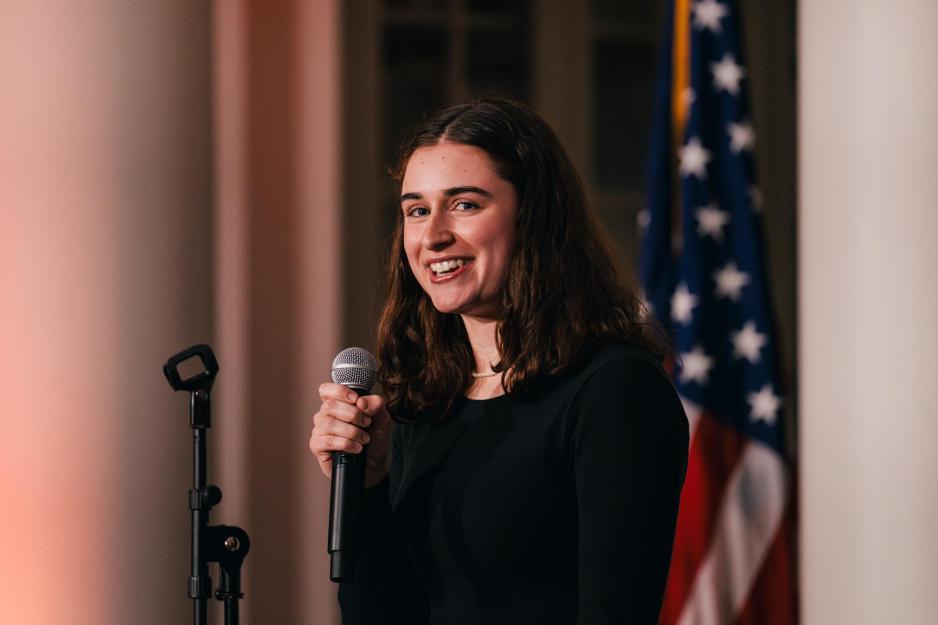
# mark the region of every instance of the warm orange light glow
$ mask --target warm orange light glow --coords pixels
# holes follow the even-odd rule
[[[672,127],[675,136],[674,140],[677,144],[681,143],[688,110],[687,94],[690,84],[689,74],[690,22],[690,0],[674,0],[674,10],[672,64]]]

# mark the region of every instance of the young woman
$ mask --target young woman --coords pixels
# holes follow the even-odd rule
[[[688,436],[686,416],[661,363],[668,347],[645,317],[638,294],[618,280],[604,237],[588,207],[581,181],[551,129],[529,109],[512,101],[485,99],[443,110],[420,127],[400,157],[401,205],[389,266],[389,294],[378,326],[377,349],[384,396],[358,397],[340,385],[324,383],[309,445],[326,476],[331,474],[331,451],[368,452],[363,539],[355,582],[339,587],[343,624],[591,624],[656,623],[669,564],[680,491],[686,467]]]

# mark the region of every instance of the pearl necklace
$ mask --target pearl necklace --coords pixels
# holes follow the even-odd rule
[[[499,373],[495,371],[490,371],[488,372],[471,372],[472,378],[482,378],[491,377]]]

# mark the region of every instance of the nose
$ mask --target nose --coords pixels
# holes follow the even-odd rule
[[[422,239],[422,243],[425,249],[436,251],[445,248],[454,241],[454,236],[450,226],[448,210],[438,208],[433,211],[426,221]]]

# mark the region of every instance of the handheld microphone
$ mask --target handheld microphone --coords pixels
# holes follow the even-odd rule
[[[361,502],[364,489],[366,447],[359,453],[333,452],[328,539],[328,550],[330,554],[330,577],[333,582],[349,582],[354,578],[360,531],[361,515]],[[340,352],[333,361],[331,374],[334,382],[346,386],[361,396],[370,394],[377,377],[377,362],[371,353],[359,347],[350,347]]]

